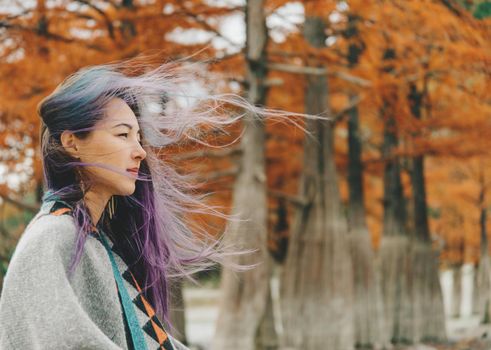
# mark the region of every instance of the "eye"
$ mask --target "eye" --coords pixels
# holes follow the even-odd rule
[[[119,137],[124,136],[122,137],[126,138],[128,137],[128,133],[124,133],[116,135]]]

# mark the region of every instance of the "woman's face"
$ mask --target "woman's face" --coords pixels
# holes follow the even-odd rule
[[[107,103],[105,117],[96,124],[96,129],[90,132],[87,138],[83,139],[74,138],[77,155],[81,162],[102,164],[120,172],[116,172],[96,166],[84,166],[84,171],[91,183],[91,191],[103,196],[120,195],[131,195],[135,190],[135,183],[141,161],[146,157],[146,153],[140,144],[141,136],[136,116],[127,104],[121,98],[114,98]]]

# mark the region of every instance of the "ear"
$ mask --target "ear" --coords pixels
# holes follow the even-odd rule
[[[61,133],[60,139],[61,143],[64,148],[71,156],[75,158],[79,158],[79,149],[77,143],[77,139],[73,132],[66,130]]]

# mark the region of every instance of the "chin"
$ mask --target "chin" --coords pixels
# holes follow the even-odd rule
[[[126,186],[123,188],[119,188],[118,191],[119,192],[118,195],[123,196],[127,196],[132,195],[135,191],[136,187],[135,184],[133,184],[131,185]]]

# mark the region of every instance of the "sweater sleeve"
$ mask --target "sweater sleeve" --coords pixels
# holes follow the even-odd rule
[[[0,299],[0,349],[106,349],[110,350],[122,349],[97,326],[84,309],[67,276],[67,253],[73,245],[74,231],[67,222],[67,218],[48,216],[41,218],[27,229],[19,241],[7,271]]]

